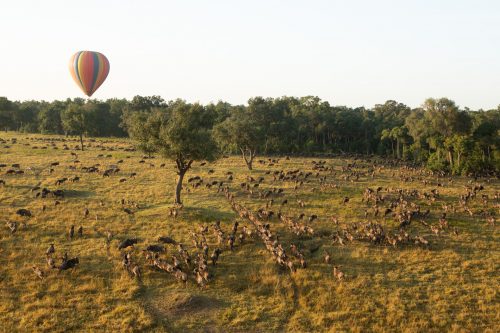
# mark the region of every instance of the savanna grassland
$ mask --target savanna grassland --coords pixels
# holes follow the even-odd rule
[[[227,157],[202,166],[196,161],[186,177],[182,193],[184,204],[175,217],[170,214],[176,178],[173,162],[159,158],[143,159],[143,153],[131,150],[133,141],[113,139],[86,140],[86,151],[75,150],[80,142],[60,136],[31,135],[9,132],[0,134],[0,163],[7,166],[0,168],[0,218],[0,332],[31,331],[104,331],[108,332],[151,331],[263,332],[278,331],[309,332],[337,331],[474,332],[498,332],[500,319],[498,288],[500,280],[500,254],[498,220],[500,183],[498,179],[451,177],[438,177],[423,170],[391,165],[388,160],[346,157],[324,158],[324,169],[317,169],[318,158],[298,158],[258,157],[253,170],[249,171],[240,157]],[[171,274],[150,267],[142,252],[148,244],[158,244],[158,236],[168,236],[184,244],[191,256],[200,251],[192,243],[191,231],[198,233],[201,226],[208,226],[207,240],[211,253],[218,245],[212,230],[217,219],[227,236],[235,223],[253,229],[252,223],[235,213],[222,190],[226,185],[237,202],[255,213],[261,208],[276,214],[267,222],[288,255],[293,242],[304,255],[307,265],[293,273],[277,264],[258,236],[248,237],[242,242],[236,240],[233,252],[224,243],[217,266],[209,265],[210,278],[205,288],[199,288],[190,271],[186,287]],[[399,234],[399,222],[393,217],[402,207],[396,207],[384,217],[384,210],[401,198],[410,209],[430,210],[428,215],[415,217],[405,229],[409,237],[395,246],[358,239],[334,241],[337,234],[344,238],[344,231],[370,221],[381,224],[387,234]],[[55,247],[54,257],[58,266],[63,253],[80,259],[75,268],[62,271],[47,267],[45,251],[52,242]],[[279,211],[314,229],[314,234],[298,236],[276,217]],[[128,251],[141,268],[141,278],[134,277],[122,267],[122,256]],[[35,198],[34,186],[64,190],[64,198]],[[380,187],[380,212],[376,217],[374,203],[364,200],[365,189]],[[297,170],[312,175],[294,180],[273,180],[273,173]],[[139,243],[124,250],[117,250],[121,240],[137,236]],[[71,225],[83,226],[83,236],[67,237]],[[175,246],[166,245],[167,251],[160,257],[169,260],[178,252]],[[437,226],[444,211],[448,225],[433,233],[430,226]],[[275,188],[284,191],[263,199],[257,194]],[[103,178],[103,171],[116,164],[121,170]],[[186,178],[200,176],[204,182],[196,188]],[[75,176],[80,180],[56,185],[56,180]],[[333,266],[338,266],[345,276],[340,280],[333,275]],[[460,195],[475,192],[464,205],[459,204]],[[28,209],[33,217],[23,217],[15,213],[20,209]],[[34,264],[46,275],[41,280],[32,270]],[[258,187],[246,177],[264,178]],[[97,165],[99,171],[90,173],[81,168]],[[6,222],[16,222],[18,227],[12,233]],[[417,234],[430,244],[413,241]],[[113,235],[108,248],[106,240],[108,231]],[[215,181],[223,181],[224,185],[205,186]],[[331,255],[330,263],[324,263],[325,252]],[[240,184],[249,183],[253,195]],[[6,175],[8,169],[25,172]],[[313,214],[319,218],[308,222]]]

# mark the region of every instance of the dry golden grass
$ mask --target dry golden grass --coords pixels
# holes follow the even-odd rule
[[[4,175],[6,168],[2,168],[0,179],[7,181],[5,186],[0,185],[0,331],[88,331],[166,331],[255,332],[288,331],[307,332],[368,331],[443,332],[499,331],[500,311],[498,295],[500,255],[498,227],[489,226],[484,218],[477,213],[481,210],[496,210],[498,216],[498,204],[492,198],[500,189],[498,180],[480,180],[490,198],[486,207],[479,197],[469,206],[476,214],[472,217],[460,211],[449,214],[449,224],[460,232],[457,236],[448,231],[437,238],[419,224],[411,228],[431,241],[429,249],[416,246],[385,247],[355,241],[342,247],[323,237],[297,238],[275,218],[270,221],[272,230],[278,232],[284,245],[294,242],[305,250],[309,266],[291,275],[272,262],[260,239],[254,239],[236,247],[234,252],[224,251],[206,289],[200,290],[192,278],[186,288],[169,275],[147,267],[140,253],[146,244],[156,243],[157,235],[168,235],[191,246],[189,231],[219,219],[227,233],[236,218],[224,196],[204,187],[193,189],[186,182],[183,194],[185,207],[176,219],[167,216],[172,201],[175,176],[173,163],[156,158],[140,165],[141,153],[119,150],[132,144],[126,140],[95,140],[85,152],[76,151],[80,162],[76,171],[67,168],[74,164],[70,151],[62,149],[63,142],[56,142],[57,150],[47,143],[31,140],[48,136],[1,133],[0,138],[8,141],[9,149],[0,144],[0,163],[21,165],[25,175]],[[340,179],[340,169],[352,160],[328,159],[326,164],[337,168],[337,177],[330,176],[329,181],[338,184],[338,188],[320,189],[317,177],[294,193],[292,183],[272,183],[272,177],[264,173],[268,170],[311,170],[313,159],[298,158],[282,159],[273,167],[256,163],[254,171],[248,172],[240,158],[230,157],[200,168],[198,162],[188,176],[200,175],[206,181],[226,179],[226,171],[234,171],[235,179],[228,183],[236,194],[237,201],[255,210],[265,205],[265,200],[250,197],[237,186],[249,175],[266,177],[262,188],[283,187],[290,204],[282,209],[289,216],[303,211],[320,216],[312,225],[318,233],[328,233],[336,228],[329,218],[335,214],[344,225],[364,220],[365,205],[361,200],[364,188],[378,186],[429,191],[436,186],[437,179],[427,177],[431,184],[400,181],[398,169],[386,167],[373,178],[367,176],[353,182]],[[134,249],[134,257],[143,267],[142,281],[134,280],[122,269],[118,242],[127,237],[138,237],[143,241]],[[431,204],[430,223],[438,220],[443,203],[456,203],[469,179],[455,177],[452,184],[446,179],[440,179],[444,186],[439,189],[442,198]],[[55,243],[57,258],[65,252],[80,259],[79,267],[69,271],[48,270],[45,261],[45,251],[50,243]],[[78,175],[82,180],[58,186],[68,194],[57,207],[54,198],[34,199],[30,189],[37,184],[54,190],[56,179]],[[120,174],[105,178],[98,174],[81,172],[80,167],[101,163],[101,169],[120,160]],[[341,265],[346,277],[341,283],[333,278],[331,266],[322,262],[323,248],[331,253],[333,263]],[[84,227],[84,237],[68,240],[67,233],[71,224]],[[131,218],[121,210],[121,198],[138,203]],[[50,175],[46,169],[38,176],[25,169],[30,166],[37,170],[55,161],[61,162]],[[4,224],[8,221],[26,222],[13,235]],[[40,281],[31,270],[33,264],[46,270],[47,277]],[[14,213],[20,208],[29,209],[35,217],[25,220]],[[107,252],[103,232],[111,230],[116,235]],[[381,217],[374,219],[392,229],[395,222]],[[340,200],[348,194],[352,200],[344,207]],[[307,250],[319,244],[323,247],[311,255]],[[295,198],[303,199],[307,206],[301,210]],[[83,210],[88,207],[91,215],[84,219]],[[416,200],[426,210],[428,201]],[[127,178],[132,171],[137,173],[137,178]],[[215,240],[210,232],[209,243],[214,244]],[[9,142],[15,136],[18,140],[16,144]],[[73,148],[77,142],[66,142]],[[210,168],[215,170],[214,174],[207,173]]]

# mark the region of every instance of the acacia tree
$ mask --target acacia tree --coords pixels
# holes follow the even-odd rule
[[[177,101],[167,107],[154,109],[149,112],[143,112],[138,116],[132,116],[128,118],[127,128],[130,136],[138,142],[140,150],[147,147],[176,163],[177,177],[174,200],[176,204],[182,204],[181,193],[184,176],[191,167],[193,162],[203,160],[212,161],[217,158],[218,149],[212,137],[211,128],[204,117],[205,109],[201,104],[188,104],[182,101]]]
[[[234,109],[230,117],[214,127],[214,135],[217,142],[222,149],[226,151],[232,151],[239,150],[249,170],[253,169],[253,161],[257,153],[258,148],[264,144],[264,136],[262,132],[262,128],[259,124],[257,119],[249,114],[245,108],[241,107]]]
[[[162,123],[163,112],[167,110],[162,110],[154,109],[156,110],[140,111],[129,113],[124,117],[122,125],[128,132],[130,137],[134,139],[137,143],[137,148],[145,153],[150,157],[154,153],[158,152],[158,139],[155,133],[159,133],[160,127]]]

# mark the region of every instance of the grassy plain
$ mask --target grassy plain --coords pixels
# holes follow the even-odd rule
[[[84,152],[72,149],[79,144],[75,141],[46,141],[63,137],[0,133],[0,162],[9,165],[1,169],[0,176],[7,184],[0,187],[0,331],[48,331],[53,332],[86,331],[126,332],[139,331],[168,332],[189,331],[212,332],[267,332],[274,331],[307,332],[369,331],[440,332],[500,332],[500,309],[498,291],[500,283],[500,248],[498,226],[490,226],[480,211],[498,211],[499,203],[493,198],[500,190],[499,179],[479,179],[489,200],[485,204],[479,195],[469,204],[474,216],[459,210],[448,213],[449,225],[458,231],[458,236],[447,230],[437,237],[422,225],[413,222],[409,229],[431,241],[429,247],[408,244],[394,248],[357,241],[341,246],[332,242],[328,236],[338,228],[330,219],[337,215],[341,227],[350,223],[369,220],[380,222],[390,231],[398,225],[390,218],[364,216],[368,206],[361,201],[365,187],[416,189],[421,193],[438,188],[440,196],[435,202],[417,198],[413,202],[431,210],[428,223],[436,223],[445,204],[458,206],[458,197],[465,192],[470,178],[441,178],[388,166],[377,169],[373,179],[367,171],[370,163],[358,159],[355,170],[361,174],[358,180],[343,178],[342,167],[355,161],[345,158],[326,158],[326,165],[335,168],[335,174],[326,171],[328,186],[320,186],[312,168],[314,158],[282,158],[273,166],[256,162],[254,171],[247,171],[240,157],[228,157],[202,167],[198,161],[186,177],[201,176],[205,184],[214,180],[224,180],[232,189],[238,201],[254,211],[265,206],[266,201],[243,191],[239,186],[249,176],[265,178],[260,190],[276,187],[284,188],[284,197],[275,200],[274,211],[278,210],[280,201],[287,198],[289,203],[281,209],[286,215],[315,214],[320,218],[310,224],[318,236],[297,238],[276,217],[270,220],[271,230],[277,231],[286,249],[293,242],[304,250],[309,266],[292,274],[276,265],[258,237],[237,245],[234,251],[224,250],[216,268],[210,268],[213,276],[206,289],[200,289],[191,278],[186,288],[170,275],[148,268],[141,254],[146,245],[154,243],[159,235],[168,235],[192,248],[189,231],[219,220],[227,233],[237,217],[222,194],[204,186],[194,189],[186,183],[183,191],[184,207],[176,219],[168,215],[172,203],[175,180],[174,163],[157,157],[141,163],[142,153],[123,150],[133,145],[129,140],[95,139]],[[132,278],[122,267],[119,241],[128,237],[139,237],[142,241],[133,249],[135,259],[141,263],[143,274],[141,281]],[[80,259],[80,265],[74,270],[60,272],[48,269],[45,263],[45,249],[54,242],[57,258],[65,252]],[[293,182],[274,182],[268,170],[292,170],[313,171],[310,181],[295,191]],[[30,189],[38,184],[51,189],[62,188],[66,195],[56,207],[54,198],[35,198]],[[99,174],[82,172],[81,167],[99,163],[101,171],[121,159],[120,172],[108,178]],[[323,263],[323,250],[329,251],[335,264],[341,266],[346,278],[340,282],[332,277],[332,264]],[[71,224],[84,227],[84,238],[68,239],[67,233]],[[121,198],[136,203],[132,217],[123,213]],[[4,175],[13,163],[19,163],[23,175]],[[38,279],[30,268],[35,264],[48,273],[43,280]],[[79,182],[54,185],[58,178],[80,176]],[[20,208],[30,209],[34,216],[28,219],[14,214]],[[13,235],[5,225],[6,221],[17,221],[20,226]],[[115,235],[107,251],[104,232],[108,230]],[[48,165],[56,161],[61,163],[49,174]],[[210,229],[208,240],[211,246],[216,242]],[[227,180],[227,171],[234,172],[234,181]],[[350,196],[350,202],[343,206],[341,198]],[[80,163],[75,163],[71,151],[77,153]],[[306,202],[305,208],[300,208],[296,199]],[[175,251],[170,247],[165,256],[169,257]],[[84,217],[84,208],[89,208],[89,217]],[[248,221],[239,220],[241,225],[251,226]],[[313,253],[309,251],[319,245],[321,249]],[[132,172],[138,173],[134,179],[127,176]],[[413,181],[402,181],[412,175]]]

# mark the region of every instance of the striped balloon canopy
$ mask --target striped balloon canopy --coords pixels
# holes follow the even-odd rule
[[[90,97],[102,84],[105,80],[109,72],[110,66],[108,59],[102,54],[98,52],[88,51],[78,51],[70,58],[69,68],[71,75],[77,84],[86,95]]]

